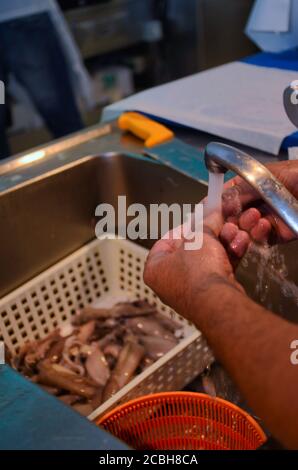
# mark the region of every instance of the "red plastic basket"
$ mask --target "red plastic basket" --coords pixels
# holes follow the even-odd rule
[[[266,441],[266,435],[254,419],[240,408],[229,402],[219,398],[213,398],[204,394],[185,392],[169,392],[145,396],[128,402],[116,408],[95,422],[136,450],[172,450],[176,449],[203,450],[255,450]]]

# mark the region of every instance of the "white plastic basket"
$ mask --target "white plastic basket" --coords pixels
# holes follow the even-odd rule
[[[89,418],[94,420],[108,410],[126,401],[145,394],[163,391],[180,390],[206,368],[213,360],[212,354],[200,332],[181,317],[160,302],[154,293],[143,283],[142,274],[147,250],[131,242],[117,238],[117,239],[94,240],[0,300],[0,337],[12,352],[17,352],[24,342],[42,338],[58,326],[69,321],[78,309],[89,304],[112,304],[124,298],[134,299],[136,298],[145,299],[156,306],[160,313],[174,316],[175,320],[180,322],[184,332],[184,338],[170,351],[128,384],[93,412]]]

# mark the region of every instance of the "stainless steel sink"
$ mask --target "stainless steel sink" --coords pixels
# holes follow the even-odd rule
[[[133,157],[123,153],[105,153],[97,156],[85,157],[57,168],[0,193],[1,230],[0,235],[0,256],[2,267],[0,274],[0,296],[4,295],[94,238],[96,221],[95,209],[98,204],[104,202],[110,203],[117,208],[117,195],[126,195],[128,204],[139,202],[147,206],[151,203],[184,203],[195,204],[206,195],[207,186],[178,173],[145,157]],[[264,304],[292,321],[298,321],[297,303],[291,299],[282,295],[277,283],[269,279],[268,273],[264,273],[263,283],[268,291]],[[250,262],[248,267],[239,266],[238,276],[249,294],[259,302],[264,293],[256,294],[256,265]],[[298,282],[298,265],[293,253],[297,253],[298,243],[293,243],[281,248],[289,274],[289,279]],[[142,242],[145,246],[150,247],[154,241]]]
[[[0,234],[0,256],[2,267],[0,275],[0,296],[4,295],[86,243],[95,237],[95,208],[100,203],[105,202],[117,207],[117,195],[127,195],[127,204],[139,202],[147,206],[151,203],[197,203],[206,193],[206,187],[159,164],[142,157],[136,158],[118,153],[110,153],[101,155],[83,158],[37,177],[0,194],[1,229]],[[149,247],[153,242],[144,244]]]

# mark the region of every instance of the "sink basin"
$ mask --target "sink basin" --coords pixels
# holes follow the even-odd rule
[[[95,237],[95,209],[98,204],[104,202],[117,207],[117,195],[127,195],[127,204],[139,202],[147,206],[151,203],[196,203],[206,194],[206,186],[188,178],[144,157],[135,158],[121,153],[109,153],[98,156],[86,157],[46,173],[0,194],[0,206],[2,225],[0,236],[0,250],[3,269],[0,274],[0,296],[4,295],[67,255],[74,251]],[[149,247],[153,242],[144,244]]]
[[[117,207],[117,195],[127,195],[127,205],[138,202],[147,206],[151,203],[162,203],[195,204],[207,194],[207,186],[145,157],[136,157],[121,153],[105,153],[100,155],[82,158],[36,177],[31,180],[0,193],[1,230],[0,235],[0,257],[3,268],[0,273],[0,296],[4,295],[88,242],[95,236],[95,208],[100,203],[105,202]],[[249,294],[258,301],[262,300],[265,305],[292,321],[297,321],[297,301],[282,295],[277,283],[269,279],[268,273],[264,272],[263,281],[267,295],[262,292],[256,293],[256,279],[257,265],[249,260],[247,266],[240,265],[237,275]],[[298,242],[280,247],[289,273],[288,278],[297,283],[298,279],[298,265],[292,253],[297,252]],[[149,248],[155,240],[141,241],[138,242]]]

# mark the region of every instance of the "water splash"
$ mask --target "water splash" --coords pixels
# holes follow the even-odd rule
[[[256,278],[255,293],[259,296],[260,302],[270,308],[270,289],[273,283],[276,287],[280,289],[280,296],[290,299],[298,306],[298,286],[292,281],[288,279],[288,271],[284,255],[280,251],[278,245],[270,246],[267,244],[261,245],[253,244],[242,262],[242,267],[248,267],[249,261],[257,265],[256,274]]]
[[[256,278],[255,293],[258,297],[260,302],[268,308],[272,310],[272,299],[270,298],[272,293],[272,287],[279,289],[279,297],[289,299],[298,306],[298,286],[292,281],[288,279],[288,271],[284,255],[281,252],[278,245],[272,246],[265,244],[252,244],[246,255],[241,262],[242,268],[248,268],[251,261],[256,265]],[[231,187],[223,192],[224,174],[216,174],[209,172],[209,181],[207,201],[204,210],[204,217],[215,211],[222,211],[225,218],[229,217],[232,222],[235,218],[236,223],[243,209],[238,188],[235,186]],[[284,309],[281,301],[280,310]]]
[[[224,180],[224,174],[220,173],[216,174],[216,173],[209,172],[209,176],[208,193],[207,200],[206,204],[204,208],[204,217],[209,215],[216,210],[221,212],[222,208],[222,196]]]

